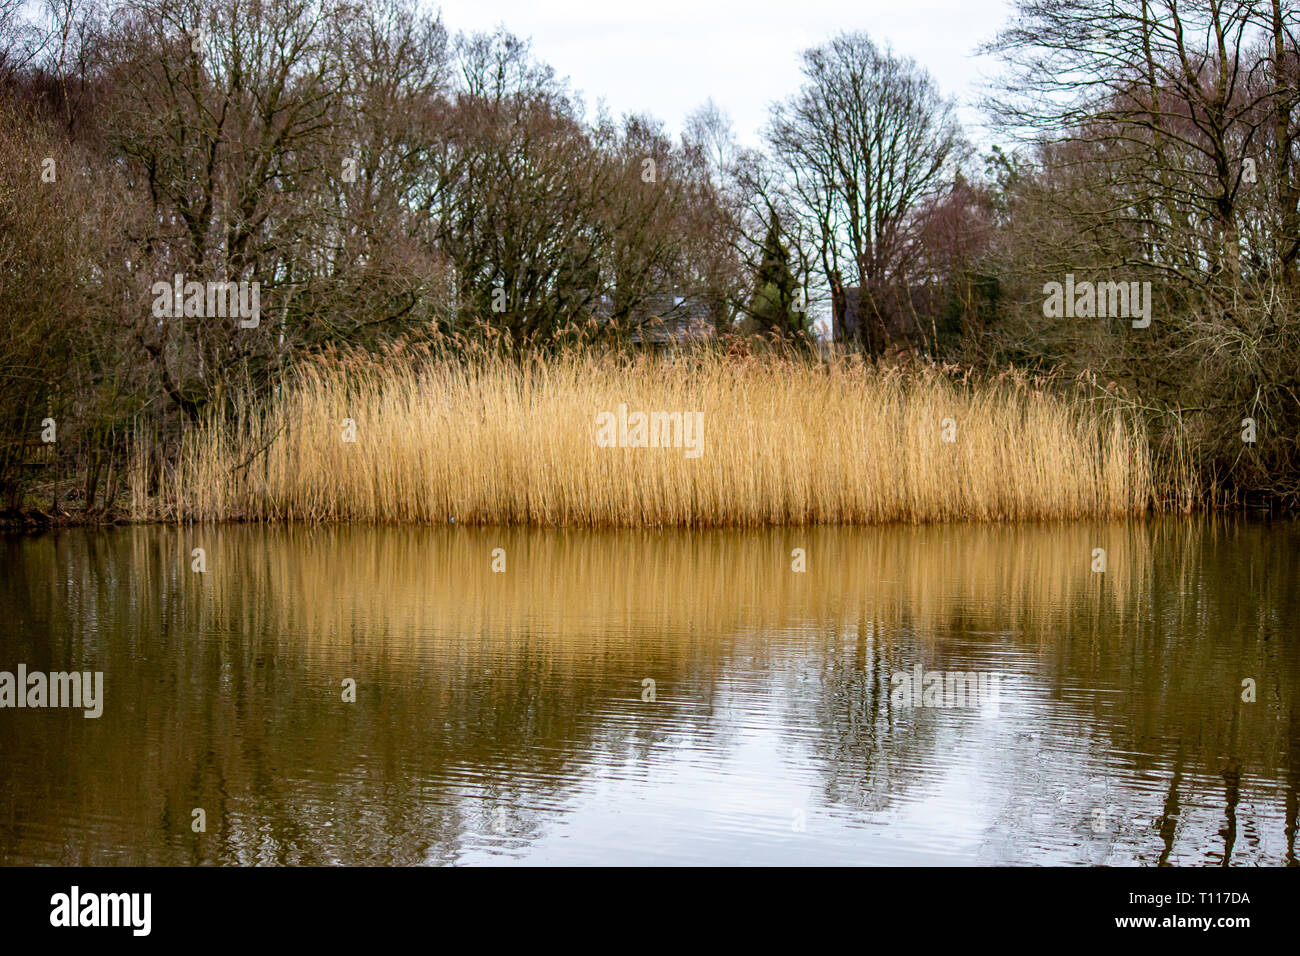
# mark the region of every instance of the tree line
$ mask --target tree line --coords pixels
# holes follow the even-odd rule
[[[1300,345],[1293,316],[1300,252],[1295,14],[1283,0],[1178,3],[1167,0],[1026,0],[987,47],[1006,67],[984,105],[1004,146],[978,151],[957,120],[955,106],[922,67],[861,32],[845,31],[802,54],[803,84],[773,108],[759,147],[742,146],[721,107],[707,101],[674,137],[653,117],[594,111],[511,33],[457,34],[414,0],[0,0],[0,507],[18,508],[29,495],[94,512],[112,507],[133,434],[147,432],[161,455],[201,416],[232,413],[239,398],[268,395],[299,358],[348,348],[380,353],[433,341],[480,341],[515,354],[599,339],[622,345],[658,322],[702,324],[721,337],[760,335],[811,346],[817,316],[846,334],[842,346],[893,359],[1061,371],[1135,404],[1185,438],[1222,487],[1239,496],[1300,497]],[[1047,317],[1043,288],[1066,278],[1153,283],[1152,325],[1140,330],[1116,317]],[[255,325],[187,308],[151,309],[156,286],[184,283],[258,283]],[[57,429],[55,478],[29,464],[49,422]]]

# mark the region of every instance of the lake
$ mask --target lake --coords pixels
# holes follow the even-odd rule
[[[102,715],[46,706],[0,708],[0,862],[7,864],[907,864],[1295,865],[1300,789],[1300,524],[1215,518],[1055,524],[902,526],[721,531],[613,531],[384,527],[141,526],[0,536],[0,672],[103,672]]]

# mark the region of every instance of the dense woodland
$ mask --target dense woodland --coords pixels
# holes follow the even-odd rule
[[[802,54],[804,85],[773,106],[760,149],[742,146],[722,106],[706,101],[675,137],[655,118],[597,112],[512,34],[465,35],[413,0],[0,0],[0,509],[112,516],[132,443],[144,435],[163,459],[186,428],[271,394],[296,362],[342,352],[387,355],[424,347],[489,349],[520,358],[572,347],[635,348],[645,327],[704,321],[727,350],[760,361],[770,340],[824,362],[828,352],[861,352],[869,362],[953,364],[989,376],[1014,366],[1133,405],[1161,432],[1190,441],[1198,467],[1236,502],[1300,503],[1300,78],[1296,11],[1284,1],[1019,0],[1014,18],[987,44],[1005,68],[983,104],[1001,145],[979,151],[924,67],[851,28]],[[1152,324],[1138,329],[1125,316],[1045,316],[1044,285],[1079,281],[1152,283]],[[186,281],[259,283],[259,323],[157,312],[154,287],[180,274]],[[848,340],[817,345],[813,320],[829,316],[850,288],[862,322]]]

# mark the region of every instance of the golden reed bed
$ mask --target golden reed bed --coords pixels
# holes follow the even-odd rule
[[[268,408],[241,408],[233,419],[213,419],[187,433],[180,458],[158,474],[142,441],[131,481],[133,509],[137,518],[410,522],[561,526],[744,526],[1132,516],[1157,508],[1187,507],[1200,496],[1185,454],[1157,453],[1140,417],[1116,403],[1085,399],[1082,390],[1011,374],[979,381],[938,369],[879,368],[848,360],[825,363],[795,356],[732,357],[710,350],[684,357],[596,355],[588,351],[521,362],[484,355],[467,360],[425,355],[391,356],[379,363],[350,357],[298,367]],[[644,433],[637,430],[636,413],[659,414]]]

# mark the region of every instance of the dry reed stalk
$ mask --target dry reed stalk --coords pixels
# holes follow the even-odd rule
[[[792,357],[731,359],[717,352],[699,352],[667,364],[661,356],[618,357],[581,352],[522,363],[484,354],[466,361],[418,356],[380,362],[340,359],[303,365],[267,409],[241,408],[233,423],[215,419],[190,432],[173,474],[145,504],[138,468],[131,489],[138,516],[184,520],[353,521],[562,526],[734,526],[1122,517],[1195,498],[1197,483],[1185,453],[1157,459],[1140,415],[1119,405],[1070,400],[1069,393],[1014,373],[976,382],[943,369],[874,368],[843,361],[824,364]],[[596,417],[621,405],[632,411],[702,413],[704,425],[700,457],[689,457],[683,447],[600,447]],[[345,441],[344,419],[355,423],[355,442]]]

